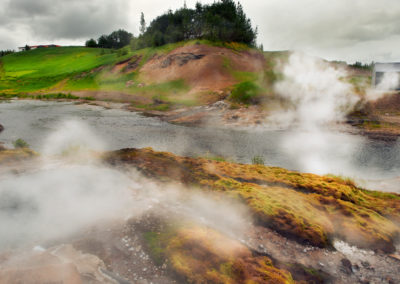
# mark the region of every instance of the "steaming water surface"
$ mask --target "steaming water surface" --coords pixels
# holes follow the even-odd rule
[[[79,105],[68,102],[12,101],[0,104],[0,123],[6,128],[0,135],[0,141],[11,147],[14,140],[21,138],[27,141],[33,149],[41,152],[45,139],[53,132],[59,129],[61,122],[70,119],[82,122],[90,127],[105,143],[108,150],[130,147],[152,147],[156,150],[173,152],[180,155],[203,156],[208,154],[224,156],[238,162],[249,163],[254,156],[259,155],[264,157],[266,164],[290,169],[323,174],[328,173],[339,174],[359,179],[368,180],[368,185],[380,190],[400,191],[397,187],[400,170],[400,144],[369,140],[363,137],[340,132],[318,133],[285,130],[281,131],[264,129],[236,130],[201,128],[180,126],[167,123],[154,118],[145,117],[137,113],[114,109],[105,109],[97,106]]]

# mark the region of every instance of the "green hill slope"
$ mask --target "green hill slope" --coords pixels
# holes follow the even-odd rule
[[[57,93],[70,93],[80,97],[92,96],[96,99],[130,102],[139,107],[154,107],[163,110],[175,106],[202,105],[225,98],[233,90],[234,99],[240,101],[243,95],[246,103],[252,103],[255,96],[269,92],[269,82],[264,79],[271,75],[268,70],[268,63],[263,54],[242,44],[234,43],[218,43],[201,40],[203,41],[190,41],[170,44],[154,48],[149,48],[133,51],[126,47],[119,50],[114,50],[78,47],[46,48],[12,54],[0,59],[0,93],[11,95],[39,95]]]
[[[117,57],[117,53],[100,54],[103,52],[99,49],[94,49],[79,47],[63,47],[59,48],[46,48],[12,54],[2,58],[0,62],[0,92],[33,92],[41,89],[50,87],[64,79],[84,71],[90,70],[99,66],[113,63]]]

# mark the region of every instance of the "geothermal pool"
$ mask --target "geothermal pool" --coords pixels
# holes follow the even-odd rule
[[[266,165],[284,167],[289,169],[322,174],[335,174],[354,178],[362,185],[373,189],[400,192],[400,144],[372,140],[342,131],[285,129],[287,130],[272,130],[268,127],[235,130],[191,127],[170,124],[155,118],[145,117],[138,113],[115,109],[106,109],[98,106],[78,105],[71,102],[50,102],[21,100],[0,103],[0,122],[5,128],[0,135],[0,142],[4,142],[6,146],[12,147],[12,141],[21,138],[28,142],[35,151],[43,152],[44,142],[48,136],[63,127],[62,121],[73,121],[90,129],[102,142],[103,147],[110,150],[131,147],[139,148],[150,147],[160,151],[168,151],[179,155],[198,156],[222,156],[239,163],[250,163],[253,156],[263,156]],[[80,135],[76,133],[78,141]]]

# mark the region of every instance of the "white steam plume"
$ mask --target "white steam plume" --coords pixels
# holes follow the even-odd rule
[[[25,245],[43,245],[48,241],[67,237],[91,226],[105,225],[110,221],[123,221],[131,217],[139,216],[148,211],[163,212],[170,211],[232,235],[239,234],[248,223],[247,214],[244,208],[227,201],[217,200],[214,195],[208,195],[174,185],[159,185],[141,176],[134,170],[127,172],[120,171],[102,164],[96,152],[92,152],[92,146],[98,151],[102,149],[102,141],[85,125],[76,121],[69,121],[61,124],[57,131],[50,135],[43,147],[43,152],[47,154],[26,173],[0,176],[0,249]]]
[[[374,88],[368,88],[366,91],[366,98],[368,101],[372,101],[377,100],[381,98],[385,95],[392,92],[400,86],[400,73],[396,72],[385,72],[381,80],[378,85]]]
[[[343,80],[346,75],[345,70],[336,69],[323,60],[300,53],[292,53],[289,58],[288,63],[283,66],[282,71],[285,79],[278,82],[275,86],[276,92],[281,96],[289,100],[295,107],[288,111],[280,122],[278,116],[273,117],[278,120],[278,122],[292,125],[295,123],[299,124],[302,128],[314,128],[332,122],[342,121],[345,117],[346,112],[350,111],[359,98],[353,94],[351,85]]]
[[[66,155],[71,154],[72,151],[75,157],[79,153],[84,155],[91,151],[104,151],[106,148],[106,146],[102,140],[91,131],[87,125],[83,123],[76,120],[66,120],[68,121],[63,121],[56,126],[58,130],[52,133],[47,137],[41,150],[41,153],[45,155]]]
[[[344,70],[336,69],[323,60],[300,53],[292,53],[288,61],[281,69],[284,79],[275,85],[275,89],[278,94],[291,102],[292,107],[286,111],[273,115],[271,121],[285,127],[292,128],[284,137],[282,143],[283,149],[291,156],[296,167],[303,171],[324,174],[331,173],[346,172],[350,166],[348,161],[358,141],[356,137],[351,137],[329,129],[331,125],[344,121],[347,112],[351,110],[360,98],[352,92],[352,86],[344,81],[346,74]]]
[[[379,90],[393,90],[397,88],[399,86],[400,82],[400,74],[397,72],[387,72],[383,75],[382,79],[376,87]]]

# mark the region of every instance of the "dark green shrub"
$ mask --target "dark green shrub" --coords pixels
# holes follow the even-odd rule
[[[15,141],[13,143],[14,148],[29,148],[29,144],[25,141],[22,139],[20,138]]]
[[[249,104],[255,104],[259,102],[260,96],[262,92],[262,89],[257,85],[253,82],[249,81],[245,82],[243,82],[236,85],[235,85],[234,89],[233,89],[230,97],[232,101],[240,103]]]
[[[257,165],[264,165],[265,163],[265,161],[263,157],[261,156],[254,156],[252,159],[252,164]]]

